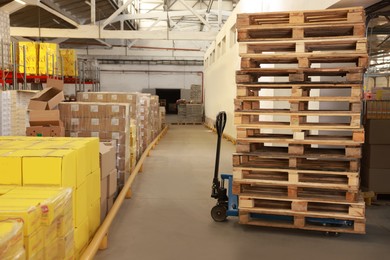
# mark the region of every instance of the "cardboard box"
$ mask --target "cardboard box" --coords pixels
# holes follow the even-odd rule
[[[366,167],[370,168],[383,169],[390,169],[390,162],[389,158],[390,150],[390,145],[370,145],[366,144],[368,145],[364,145],[364,151],[363,162],[365,166]]]
[[[363,168],[361,172],[361,179],[362,181],[361,186],[377,193],[390,193],[390,169],[375,169]]]
[[[111,171],[107,178],[108,178],[108,197],[110,197],[116,194],[117,190],[117,170],[115,169]]]
[[[45,88],[41,91],[31,98],[28,108],[28,109],[33,110],[51,110],[55,108],[59,103],[65,99],[64,97],[63,88],[63,82],[62,80],[50,79],[51,78],[47,79],[47,84]]]
[[[370,119],[369,121],[368,119],[365,127],[366,129],[366,143],[371,144],[389,144],[390,146],[390,136],[388,133],[388,129],[390,129],[390,119]]]
[[[62,126],[34,126],[30,127],[27,127],[26,130],[26,136],[34,136],[53,137],[64,137],[65,135],[65,128]]]
[[[100,161],[101,177],[102,179],[109,175],[112,170],[116,169],[116,141],[114,140],[110,142],[100,142],[99,147]]]
[[[31,110],[29,113],[29,118],[30,126],[63,126],[62,122],[60,120],[60,115],[59,110]]]
[[[100,211],[101,209],[100,217],[102,223],[104,219],[107,214],[107,206],[108,188],[108,176],[107,176],[102,179],[101,180],[101,186],[100,195],[101,193],[100,202]]]
[[[115,201],[115,195],[113,195],[108,198],[107,199],[107,212],[109,212],[113,205]]]

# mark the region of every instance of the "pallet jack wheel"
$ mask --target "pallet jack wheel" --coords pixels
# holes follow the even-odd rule
[[[222,222],[226,220],[227,216],[227,208],[225,206],[221,205],[215,205],[211,210],[211,215],[214,221],[218,222]]]

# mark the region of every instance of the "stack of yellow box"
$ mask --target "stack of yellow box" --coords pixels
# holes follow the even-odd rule
[[[59,53],[59,49],[57,44],[55,43],[39,43],[39,51],[38,56],[39,54],[38,65],[38,74],[41,75],[46,75],[44,74],[53,75],[57,75],[58,66],[57,65]]]
[[[23,241],[23,223],[19,221],[0,221],[0,259],[5,260],[23,260],[26,258],[25,253]]]
[[[0,185],[11,185],[34,186],[44,185],[62,187],[69,187],[73,189],[73,214],[74,236],[76,255],[80,254],[96,231],[100,224],[100,179],[99,156],[99,138],[78,138],[22,137],[0,137],[0,173],[8,173],[6,174],[0,174]],[[67,242],[66,238],[63,242]]]
[[[0,209],[0,219],[14,218],[23,218],[24,213],[19,215],[20,211],[15,211],[15,208],[21,207],[21,209],[32,208],[34,213],[31,217],[31,227],[24,238],[24,245],[27,257],[31,259],[70,259],[74,257],[73,229],[72,189],[68,188],[32,187],[17,187],[0,196],[0,205],[2,205]]]
[[[18,68],[18,72],[23,73],[26,71],[26,73],[32,75],[36,75],[38,70],[38,61],[37,57],[38,57],[37,43],[33,42],[19,42],[18,45],[18,62],[19,66]],[[25,65],[24,67],[24,63],[25,61]]]
[[[77,57],[76,52],[74,49],[60,49],[60,53],[62,61],[62,64],[63,76],[74,77],[78,75],[78,72],[76,68],[77,61]]]

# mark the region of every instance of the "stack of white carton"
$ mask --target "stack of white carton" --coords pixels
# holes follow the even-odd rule
[[[10,42],[11,44],[10,37],[10,23],[9,14],[1,10],[0,11],[0,68],[3,69],[7,69],[9,65],[10,49]]]

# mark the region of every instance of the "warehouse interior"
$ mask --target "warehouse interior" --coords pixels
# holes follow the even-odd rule
[[[390,5],[389,0],[129,0],[0,0],[0,78],[0,259],[146,259],[213,258],[242,259],[246,257],[287,258],[293,252],[303,258],[328,258],[380,259],[390,251],[387,245],[390,241],[390,165],[386,156],[390,150],[390,85],[389,81]]]

